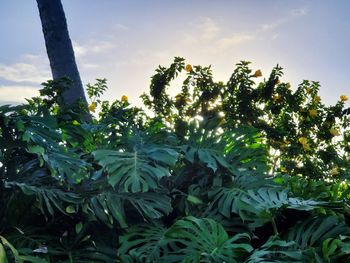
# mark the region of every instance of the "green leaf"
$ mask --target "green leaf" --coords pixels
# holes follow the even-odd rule
[[[239,215],[243,221],[250,222],[251,227],[256,227],[264,225],[266,223],[271,221],[280,210],[288,208],[306,211],[312,210],[326,204],[327,202],[311,200],[305,200],[298,198],[294,198],[288,197],[288,190],[281,190],[277,188],[266,188],[251,189],[244,191],[237,188],[228,189],[230,188],[221,188],[214,192],[214,200],[211,207],[217,205],[218,211],[227,217],[230,217],[231,213],[235,213]]]
[[[83,199],[80,196],[73,192],[67,192],[57,188],[47,187],[42,186],[40,187],[29,185],[24,183],[10,182],[5,182],[5,188],[12,188],[19,187],[24,194],[30,196],[35,195],[39,207],[43,214],[46,214],[47,210],[52,217],[54,214],[54,208],[58,209],[62,213],[66,213],[65,203],[78,204],[82,203]]]
[[[141,221],[156,219],[158,219],[165,215],[168,215],[172,209],[171,204],[171,200],[167,195],[149,192],[145,193],[123,193],[107,192],[91,198],[91,207],[98,219],[108,225],[111,223],[109,218],[106,213],[106,212],[124,228],[128,227],[127,217],[131,215],[126,214],[126,208],[131,206],[136,210]]]
[[[250,238],[248,234],[244,233],[230,237],[224,229],[222,225],[214,221],[215,220],[205,218],[201,219],[189,216],[181,220],[177,220],[168,230],[165,234],[165,237],[173,244],[179,244],[179,247],[167,256],[164,257],[163,262],[207,262],[242,262],[242,260],[247,254],[253,250],[250,244]]]
[[[1,244],[1,243],[7,247],[8,247],[11,252],[13,257],[14,257],[16,263],[23,263],[23,261],[20,256],[19,253],[15,247],[6,239],[2,236],[0,236],[0,246]],[[6,261],[6,258],[5,259]]]
[[[175,164],[177,155],[175,152],[168,149],[156,148],[152,148],[152,149],[139,152],[136,151],[132,153],[114,151],[112,150],[98,150],[92,153],[98,162],[109,174],[108,181],[113,187],[117,187],[120,191],[136,193],[139,192],[146,192],[152,189],[156,189],[158,186],[158,182],[162,177],[170,175],[169,166]]]
[[[67,206],[65,210],[68,214],[72,214],[76,212],[76,210],[74,206],[70,205],[68,206]]]
[[[27,148],[29,153],[35,153],[33,154],[43,155],[45,151],[46,150],[42,147],[38,145],[29,145]]]
[[[79,222],[79,223],[75,225],[75,228],[76,234],[79,234],[81,231],[83,227],[83,223],[81,222]]]
[[[0,242],[0,262],[4,263],[8,263],[8,261],[5,250],[2,244]]]
[[[191,203],[196,205],[203,204],[203,201],[199,198],[193,195],[190,195],[190,193],[187,197],[187,201],[191,202]]]

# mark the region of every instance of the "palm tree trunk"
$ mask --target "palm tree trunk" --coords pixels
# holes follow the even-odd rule
[[[72,44],[69,36],[67,24],[61,0],[37,0],[38,7],[45,41],[46,48],[50,64],[53,80],[57,80],[63,77],[67,77],[73,82],[62,94],[62,100],[65,107],[70,106],[77,102],[80,98],[87,107],[87,102],[85,97],[82,83],[76,63]]]

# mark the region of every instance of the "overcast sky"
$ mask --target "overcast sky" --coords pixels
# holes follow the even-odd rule
[[[62,0],[83,84],[91,83],[97,78],[108,78],[109,90],[103,98],[113,100],[125,94],[136,104],[140,103],[139,95],[148,89],[151,76],[158,65],[169,65],[174,56],[183,56],[189,64],[212,65],[215,80],[227,81],[236,63],[242,60],[252,61],[252,69],[261,69],[265,77],[277,63],[284,68],[285,75],[282,80],[297,85],[304,79],[320,81],[322,98],[328,103],[335,103],[341,93],[350,95],[350,1],[260,0],[237,1],[233,0],[76,0]],[[24,98],[36,95],[41,82],[49,79],[51,75],[46,54],[39,16],[35,0],[0,0],[0,104],[24,102]]]

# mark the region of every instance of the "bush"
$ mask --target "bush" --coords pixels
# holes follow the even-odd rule
[[[96,84],[88,85],[87,90],[91,101],[89,111],[100,110],[89,124],[75,110],[57,107],[60,91],[65,81],[45,83],[40,97],[29,100],[24,106],[0,106],[0,262],[35,262],[349,262],[350,254],[348,165],[349,148],[348,109],[344,109],[345,94],[335,106],[322,105],[318,93],[319,83],[304,81],[294,92],[288,83],[281,83],[282,70],[278,65],[267,79],[258,84],[253,81],[263,74],[258,70],[253,74],[248,62],[239,62],[227,84],[213,81],[210,67],[185,65],[183,58],[176,58],[169,68],[159,67],[152,78],[150,93],[142,95],[145,105],[152,111],[149,115],[143,110],[130,105],[126,96],[112,103],[100,100],[102,92],[107,89],[106,80],[98,79]],[[184,71],[185,76],[180,93],[172,98],[167,91],[171,81]]]

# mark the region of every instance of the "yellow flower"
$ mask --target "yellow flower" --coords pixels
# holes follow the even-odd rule
[[[328,131],[333,135],[331,136],[336,136],[340,135],[339,131],[335,128],[332,128]]]
[[[274,95],[272,98],[273,101],[275,102],[281,99],[281,95]]]
[[[189,64],[188,63],[185,67],[185,70],[188,72],[192,72],[193,69],[191,65]]]
[[[309,112],[309,116],[314,117],[318,116],[317,115],[317,110],[313,109],[310,109]]]
[[[91,112],[95,112],[96,106],[97,108],[97,103],[96,102],[92,102],[88,107],[89,111]]]
[[[128,101],[128,97],[125,95],[124,94],[121,98],[121,101],[124,102]]]
[[[300,137],[298,140],[301,145],[302,143],[302,145],[304,149],[304,150],[308,151],[311,150],[310,145],[308,143],[308,139],[304,137]]]
[[[339,168],[337,167],[335,167],[330,170],[330,175],[334,176],[339,174],[340,172],[339,173]]]
[[[279,85],[280,84],[280,80],[277,78],[275,81],[275,85]]]
[[[261,77],[262,75],[262,74],[261,70],[257,70],[257,72],[256,70],[253,76],[256,77]]]
[[[341,101],[344,102],[348,100],[348,96],[344,95],[341,95],[340,98]]]
[[[319,96],[315,96],[314,100],[319,103],[321,101],[321,97]]]
[[[303,137],[301,137],[298,139],[299,143],[304,144],[308,143],[307,142],[307,138]]]
[[[310,145],[307,143],[308,144],[303,144],[303,149],[306,151],[310,151],[311,149]]]
[[[219,123],[219,125],[222,125],[226,123],[226,122],[225,118],[222,118]]]

